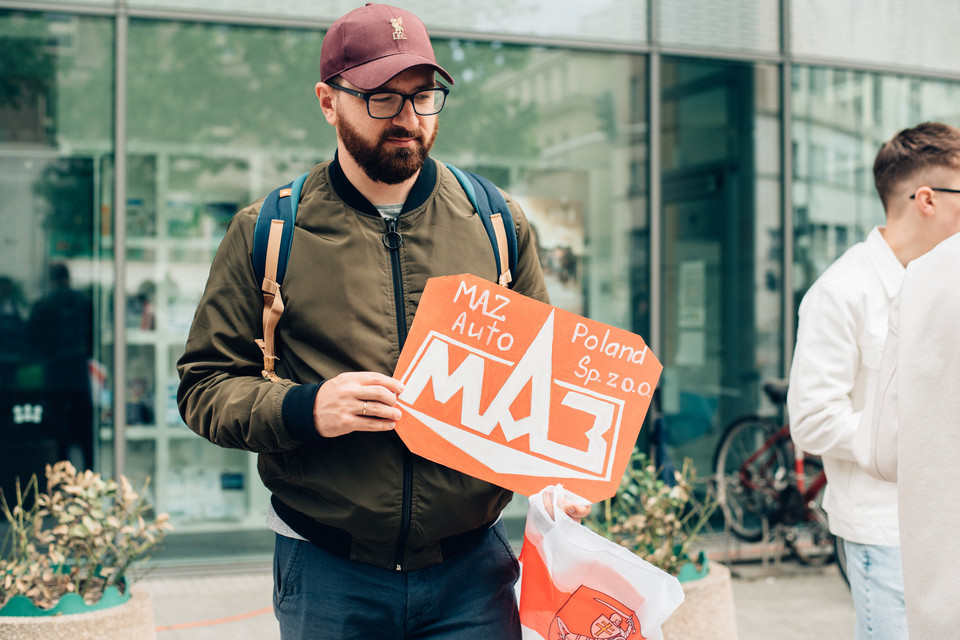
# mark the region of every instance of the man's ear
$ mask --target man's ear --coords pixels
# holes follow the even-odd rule
[[[936,194],[929,186],[921,186],[916,191],[913,198],[915,205],[922,215],[927,216],[933,216],[935,212],[935,202]]]
[[[337,126],[337,113],[334,104],[336,99],[334,90],[329,87],[326,83],[318,82],[315,87],[315,91],[319,101],[321,109],[327,122],[332,126]]]

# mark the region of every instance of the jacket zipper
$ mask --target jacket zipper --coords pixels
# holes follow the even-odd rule
[[[387,230],[383,237],[383,242],[390,252],[393,284],[395,301],[395,309],[399,346],[402,351],[407,335],[404,303],[405,297],[402,281],[399,250],[403,240],[397,229],[399,224],[395,218],[386,219]],[[413,459],[411,452],[404,447],[401,525],[400,533],[395,551],[395,571],[402,571],[404,548],[409,534],[412,505]]]

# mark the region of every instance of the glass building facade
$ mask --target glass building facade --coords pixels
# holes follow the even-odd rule
[[[798,302],[809,285],[840,253],[884,220],[872,183],[872,160],[881,143],[901,129],[929,119],[960,126],[960,41],[954,35],[960,4],[942,0],[733,0],[549,0],[452,0],[441,4],[412,0],[402,5],[422,17],[431,32],[439,61],[457,80],[444,109],[434,157],[486,175],[519,199],[535,227],[553,304],[643,335],[665,366],[658,395],[667,449],[676,460],[689,455],[704,475],[722,427],[740,414],[777,411],[762,394],[762,384],[788,372]],[[333,154],[336,141],[314,98],[322,36],[332,20],[362,3],[339,0],[210,0],[201,7],[193,0],[0,0],[0,353],[6,379],[0,390],[0,487],[59,458],[149,484],[149,495],[176,525],[164,556],[169,562],[267,555],[272,547],[264,522],[267,496],[257,477],[255,455],[214,447],[185,428],[176,409],[176,365],[217,245],[233,212]],[[522,500],[509,513],[523,515]]]

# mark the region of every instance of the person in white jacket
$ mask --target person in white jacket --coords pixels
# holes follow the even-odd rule
[[[821,456],[828,482],[824,499],[831,532],[843,540],[856,615],[856,639],[907,638],[896,484],[870,476],[856,462],[852,445],[863,411],[873,403],[890,308],[901,284],[906,265],[942,241],[945,229],[960,215],[960,130],[941,123],[924,123],[900,132],[881,147],[874,164],[875,184],[886,213],[886,226],[874,228],[865,240],[848,249],[809,289],[800,306],[797,340],[790,376],[788,407],[793,441],[802,451]]]
[[[953,472],[960,459],[960,332],[956,329],[960,311],[960,206],[957,202],[954,234],[928,253],[908,265],[899,295],[891,311],[875,400],[863,416],[853,445],[858,462],[874,477],[898,483],[901,544],[908,629],[911,640],[930,640],[955,637],[960,631],[960,547],[953,533],[960,527],[960,513],[956,510],[955,476]],[[950,186],[960,189],[960,178]]]

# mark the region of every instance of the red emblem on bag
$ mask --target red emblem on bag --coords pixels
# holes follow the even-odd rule
[[[566,640],[624,640],[631,638],[638,640],[643,637],[639,634],[639,624],[634,613],[624,605],[608,595],[582,585],[559,610],[551,625],[548,638]]]

